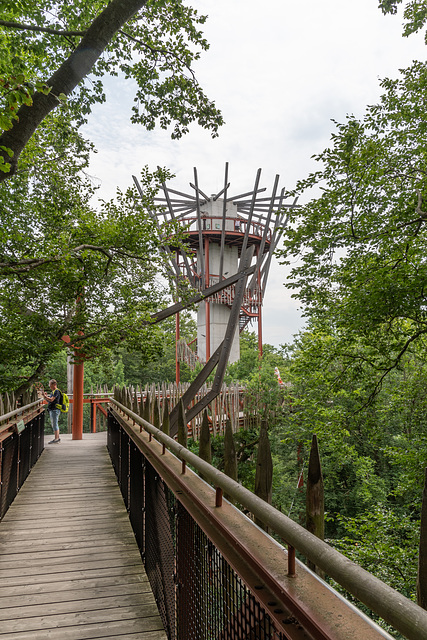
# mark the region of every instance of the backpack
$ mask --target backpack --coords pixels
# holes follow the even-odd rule
[[[69,403],[70,405],[69,399],[67,394],[60,392],[61,396],[61,402],[56,404],[56,408],[61,410],[59,411],[66,413],[68,412],[69,408]]]

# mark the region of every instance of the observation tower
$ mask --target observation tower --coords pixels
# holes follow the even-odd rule
[[[249,324],[256,323],[259,352],[262,356],[262,307],[272,256],[288,218],[288,211],[297,203],[284,204],[284,189],[279,190],[279,175],[275,179],[271,192],[267,194],[267,189],[260,187],[261,169],[258,170],[252,190],[236,195],[231,194],[228,173],[228,163],[225,164],[224,187],[216,194],[209,195],[200,188],[196,167],[194,171],[194,182],[190,182],[191,193],[185,193],[174,189],[163,183],[163,196],[155,198],[156,206],[150,214],[157,225],[163,224],[178,225],[185,233],[184,242],[187,246],[187,253],[172,244],[165,244],[164,250],[168,257],[170,273],[177,285],[184,279],[196,290],[208,294],[197,306],[197,344],[188,344],[180,337],[179,314],[176,315],[177,362],[177,381],[179,381],[179,362],[185,362],[192,368],[198,360],[202,364],[207,362],[224,340],[236,294],[237,282],[227,285],[227,280],[243,269],[242,259],[244,255],[249,272],[237,314],[234,314],[228,362],[236,362],[240,356],[240,333]]]

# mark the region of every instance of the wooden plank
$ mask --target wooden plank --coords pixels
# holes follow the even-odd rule
[[[100,638],[108,638],[136,640],[165,640],[166,636],[163,630],[146,630],[142,620],[138,619],[118,622],[111,622],[107,624],[81,625],[77,628],[73,627],[70,628],[52,629],[40,631],[30,631],[13,634],[13,640],[88,640]]]
[[[46,568],[49,569],[54,562],[56,567],[69,569],[64,565],[76,565],[85,564],[90,567],[90,563],[103,564],[114,556],[114,563],[118,560],[123,560],[126,564],[139,562],[140,555],[135,545],[117,546],[99,550],[95,547],[94,551],[72,550],[69,552],[62,550],[58,551],[42,552],[36,555],[30,553],[16,554],[6,554],[0,558],[0,570],[6,578],[10,570],[10,575],[16,575],[15,571],[23,568],[29,571],[39,571]]]
[[[82,535],[76,542],[73,532],[79,532],[78,526],[67,529],[61,528],[45,529],[37,529],[37,534],[35,537],[31,535],[31,529],[16,533],[13,532],[13,539],[9,532],[0,542],[7,542],[7,551],[12,554],[15,549],[22,550],[22,542],[26,543],[27,550],[32,553],[39,551],[43,551],[52,547],[52,539],[48,536],[55,536],[55,549],[77,549],[81,547],[87,547],[90,542],[93,542],[93,535],[96,534],[96,543],[98,547],[106,546],[110,546],[113,542],[119,544],[135,544],[135,539],[133,535],[125,532],[118,534],[115,530],[102,528],[102,526],[90,527],[89,533]]]
[[[135,556],[129,557],[128,554],[117,554],[117,557],[108,556],[104,558],[91,561],[87,560],[69,563],[65,562],[45,565],[41,567],[31,565],[24,567],[10,568],[3,571],[0,566],[0,582],[3,584],[25,575],[29,578],[34,575],[41,577],[46,574],[52,575],[57,573],[76,572],[93,569],[106,568],[113,568],[118,566],[125,567],[133,565],[140,562],[139,554],[135,553]]]
[[[23,590],[27,588],[42,588],[46,585],[51,589],[56,587],[57,582],[61,583],[66,581],[70,586],[74,583],[78,583],[82,580],[101,580],[113,578],[117,580],[125,579],[127,577],[134,577],[145,578],[145,572],[141,571],[141,564],[123,567],[119,566],[113,567],[92,569],[85,571],[76,571],[53,574],[47,574],[43,577],[35,576],[19,577],[5,581],[0,581],[0,595],[8,595],[15,588]]]
[[[123,621],[139,618],[143,624],[144,630],[157,630],[162,627],[159,616],[152,613],[151,616],[140,609],[140,615],[136,614],[135,607],[115,607],[117,608],[83,612],[78,612],[66,614],[50,615],[39,616],[26,619],[13,618],[6,621],[2,621],[0,633],[0,636],[18,632],[19,631],[38,630],[46,630],[52,628],[60,628],[73,626],[77,627],[83,624],[94,624]]]
[[[46,448],[0,525],[0,639],[12,637],[16,640],[81,640],[93,638],[121,638],[153,640],[166,640],[166,636],[114,474],[105,445],[106,433],[85,435],[83,441],[72,442],[69,436],[61,436],[61,444]]]
[[[112,596],[104,596],[94,597],[90,594],[87,600],[81,597],[85,595],[80,592],[74,600],[68,601],[49,600],[42,604],[46,605],[45,610],[48,614],[47,619],[51,621],[54,616],[66,616],[74,614],[89,614],[109,610],[117,609],[118,602],[120,602],[120,609],[127,608],[130,610],[134,608],[138,608],[140,614],[147,617],[156,616],[158,612],[150,590],[143,593],[119,594]],[[0,609],[0,629],[14,629],[13,618],[18,615],[21,628],[30,628],[40,623],[33,620],[24,621],[28,618],[36,618],[40,617],[40,604],[31,605],[26,603],[22,606],[11,606],[7,609]]]
[[[85,597],[85,593],[90,591],[90,595],[92,599],[100,598],[115,597],[115,606],[117,606],[118,599],[123,595],[142,594],[150,593],[151,589],[148,580],[135,582],[98,587],[92,587],[79,585],[78,589],[68,589],[60,591],[57,588],[53,591],[46,591],[29,595],[27,594],[18,593],[0,598],[0,619],[6,619],[10,616],[5,614],[4,610],[13,607],[20,607],[24,605],[31,606],[48,604],[60,602],[66,602],[68,603],[80,600]],[[124,604],[121,600],[119,604]]]
[[[102,577],[88,578],[83,578],[72,580],[65,580],[52,583],[23,584],[18,586],[0,587],[0,602],[7,598],[26,595],[31,596],[35,594],[64,592],[72,590],[81,590],[86,589],[95,591],[99,588],[108,590],[109,587],[113,586],[117,587],[137,583],[147,583],[148,579],[146,575],[139,572],[131,574],[127,573],[124,575],[115,575],[113,571],[111,575],[106,575]]]

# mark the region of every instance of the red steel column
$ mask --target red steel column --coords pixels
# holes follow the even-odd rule
[[[176,383],[179,384],[180,380],[180,364],[178,360],[178,343],[180,336],[180,317],[178,312],[175,317],[176,317]]]
[[[210,304],[207,300],[205,303],[206,329],[206,363],[210,357]],[[210,275],[209,270],[209,241],[207,237],[205,237],[205,285],[207,289],[209,286]]]
[[[84,380],[84,361],[79,359],[79,354],[75,352],[74,374],[73,389],[73,412],[72,435],[72,440],[81,440],[83,432],[83,414]]]
[[[257,291],[258,303],[258,348],[259,358],[262,358],[263,354],[262,337],[262,299],[261,282],[261,278],[260,267],[258,270],[257,279],[258,293]],[[257,257],[259,253],[259,246],[257,249]]]

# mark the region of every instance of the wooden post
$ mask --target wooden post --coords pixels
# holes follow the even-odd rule
[[[306,492],[306,527],[308,531],[323,540],[324,538],[324,489],[320,458],[318,448],[317,436],[313,434],[307,475]],[[317,569],[314,564],[308,561],[308,566],[322,576],[322,573]]]
[[[236,481],[238,480],[238,476],[237,457],[233,435],[230,419],[226,423],[224,437],[224,473],[231,478]],[[224,495],[231,503],[233,500],[229,495],[225,494]]]
[[[419,550],[418,572],[417,579],[417,602],[420,607],[427,609],[427,467],[425,470],[425,480],[423,494],[421,513],[420,541]]]
[[[75,353],[74,373],[73,390],[73,414],[72,437],[73,440],[81,440],[83,432],[83,410],[84,388],[84,363],[83,359],[79,359],[79,354]]]
[[[177,437],[178,443],[187,448],[187,442],[188,432],[185,411],[182,399],[179,401],[178,422],[178,430]]]
[[[169,436],[170,434],[170,425],[168,399],[165,394],[163,399],[163,403],[162,422],[161,428],[164,433]]]
[[[267,420],[261,420],[260,437],[258,445],[256,468],[254,493],[271,505],[273,472],[273,467],[270,444],[268,436]],[[255,523],[262,528],[267,531],[268,527],[259,519],[255,518]]]
[[[207,410],[204,410],[202,420],[199,436],[199,452],[198,454],[201,459],[211,464],[212,462],[211,440],[211,436],[208,417]],[[202,474],[198,474],[204,479]]]
[[[160,416],[159,401],[155,394],[153,404],[153,423],[152,421],[153,426],[159,429],[160,429],[161,426],[160,421]]]
[[[146,395],[146,399],[144,405],[144,419],[148,422],[150,422],[150,412],[151,414],[150,407],[150,393],[148,389],[147,390]]]
[[[96,403],[92,399],[90,404],[91,408],[91,433],[95,433],[97,432],[96,421],[96,411],[97,407]]]

